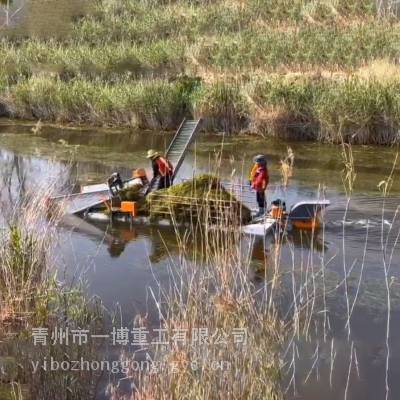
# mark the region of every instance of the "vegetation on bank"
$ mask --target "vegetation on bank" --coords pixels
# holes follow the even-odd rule
[[[359,143],[390,143],[397,140],[399,99],[397,95],[399,83],[397,63],[399,59],[400,25],[394,13],[377,12],[375,0],[283,1],[262,0],[197,2],[183,0],[175,2],[140,0],[97,0],[91,14],[74,23],[70,37],[63,40],[49,40],[5,38],[0,42],[0,112],[16,117],[101,125],[117,125],[156,129],[173,129],[185,115],[204,116],[209,130],[239,131],[332,141],[347,140]]]
[[[92,359],[98,351],[98,345],[93,343],[82,346],[62,340],[58,343],[57,334],[53,336],[54,332],[66,332],[66,329],[80,329],[84,328],[98,330],[103,326],[103,312],[99,302],[88,300],[79,285],[69,285],[59,280],[57,273],[58,264],[53,250],[57,244],[57,233],[56,224],[59,220],[59,216],[52,215],[46,220],[47,208],[42,196],[49,195],[48,189],[35,188],[37,192],[26,197],[17,204],[2,207],[1,216],[3,223],[0,236],[0,399],[74,399],[91,398],[99,378],[99,374],[92,371],[81,371],[79,376],[70,371],[52,371],[50,380],[43,362],[51,357],[58,361],[66,360],[66,357]],[[34,328],[38,336],[44,337],[46,344],[34,344]],[[38,369],[34,370],[33,363],[38,363]]]

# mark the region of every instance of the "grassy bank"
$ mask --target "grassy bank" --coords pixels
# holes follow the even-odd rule
[[[121,126],[157,129],[172,129],[177,126],[183,117],[191,114],[205,118],[207,129],[213,131],[237,132],[241,131],[294,139],[305,139],[340,142],[343,137],[347,141],[364,144],[369,143],[383,144],[398,141],[400,106],[399,90],[400,81],[381,82],[376,80],[365,80],[355,77],[333,80],[320,77],[274,77],[246,82],[222,81],[203,83],[181,79],[170,81],[159,79],[124,82],[112,85],[80,79],[68,81],[43,77],[34,77],[17,83],[8,93],[8,99],[5,103],[11,113],[18,118],[47,120],[65,123],[71,122],[98,125]]]
[[[91,14],[75,22],[69,37],[62,40],[23,40],[14,36],[0,41],[0,112],[19,118],[37,118],[63,122],[131,126],[155,129],[174,129],[183,116],[204,116],[209,130],[240,131],[333,141],[344,135],[348,140],[360,143],[390,143],[397,140],[395,132],[398,128],[397,99],[400,25],[393,13],[380,13],[373,0],[331,1],[272,1],[262,0],[201,2],[179,1],[166,4],[162,1],[114,1],[97,0]]]

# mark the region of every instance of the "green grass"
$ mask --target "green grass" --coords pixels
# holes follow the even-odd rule
[[[358,67],[373,59],[382,58],[394,59],[399,54],[400,30],[384,24],[357,23],[348,27],[340,28],[336,26],[328,27],[318,27],[306,26],[297,30],[280,31],[273,29],[265,29],[258,31],[249,30],[236,34],[227,35],[210,40],[209,46],[200,43],[196,48],[198,61],[203,64],[225,69],[241,69],[256,68],[268,71],[273,71],[278,68],[292,68],[296,70],[318,67],[328,68],[353,68]]]
[[[214,131],[238,132],[242,131],[293,138],[303,138],[335,142],[340,142],[342,135],[346,140],[358,143],[390,143],[397,140],[397,131],[400,127],[400,80],[383,82],[375,80],[367,80],[355,77],[331,79],[300,76],[282,78],[278,75],[268,78],[259,78],[247,81],[217,81],[209,84],[186,78],[182,78],[171,81],[160,79],[132,81],[128,80],[113,84],[107,84],[102,81],[75,79],[66,82],[59,79],[43,77],[32,77],[21,81],[11,87],[10,95],[17,118],[32,118],[66,123],[72,121],[86,124],[109,125],[158,129],[173,129],[186,115],[198,115],[205,118],[207,130]]]
[[[114,125],[156,129],[174,129],[184,116],[204,116],[209,130],[223,130],[229,133],[247,131],[307,138],[336,141],[340,130],[349,140],[353,140],[352,129],[363,131],[362,138],[355,141],[391,142],[393,134],[387,135],[388,130],[397,129],[397,73],[392,74],[390,82],[382,82],[379,76],[361,81],[358,71],[384,59],[394,69],[400,56],[400,23],[392,16],[378,18],[374,0],[299,0],[195,1],[183,0],[171,2],[151,0],[96,0],[93,13],[75,22],[68,38],[50,40],[5,38],[0,41],[0,100],[15,117],[110,126]],[[303,77],[295,81],[289,77],[293,72]]]
[[[270,0],[249,0],[244,2],[242,7],[240,2],[218,1],[208,1],[202,2],[181,0],[175,2],[153,1],[98,1],[95,14],[92,18],[86,18],[77,25],[74,33],[85,41],[98,42],[104,40],[112,41],[127,40],[146,42],[155,38],[185,35],[194,40],[200,35],[205,35],[237,32],[253,26],[265,23],[271,24],[302,25],[311,18],[315,21],[332,24],[344,17],[349,18],[360,18],[375,17],[375,1],[365,0],[340,1]]]
[[[311,132],[308,132],[308,138],[337,142],[341,141],[342,137],[347,141],[364,144],[369,143],[381,144],[397,140],[397,132],[400,126],[400,99],[399,95],[400,81],[381,82],[374,80],[363,80],[355,77],[342,80],[316,79],[269,80],[257,83],[252,89],[251,95],[255,103],[267,110],[275,110],[276,112],[264,127],[267,132],[272,133],[275,128],[281,129],[274,134],[284,134],[285,129],[288,136],[301,137],[311,126]],[[283,112],[286,125],[273,125]]]
[[[182,71],[184,60],[183,47],[172,41],[162,40],[152,43],[145,47],[141,47],[124,42],[116,44],[110,44],[100,47],[92,47],[86,44],[82,44],[75,46],[65,46],[54,41],[46,42],[35,40],[18,45],[3,40],[0,44],[0,51],[3,56],[0,62],[0,66],[8,78],[10,84],[17,82],[22,77],[30,77],[41,73],[45,73],[57,76],[64,80],[68,80],[78,77],[95,80],[101,79],[110,83],[123,79],[130,78],[134,79],[146,77],[167,75],[171,72],[175,75]]]
[[[113,85],[98,81],[76,79],[65,82],[59,79],[43,77],[33,77],[22,81],[12,87],[11,93],[18,117],[23,118],[32,118],[62,122],[75,121],[82,123],[100,124],[105,123],[113,125],[136,126],[140,128],[171,129],[178,124],[187,112],[190,105],[189,98],[191,90],[191,82],[184,79],[176,80],[172,82],[158,79],[153,80],[125,81]]]

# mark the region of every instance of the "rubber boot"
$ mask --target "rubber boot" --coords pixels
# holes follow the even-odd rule
[[[256,217],[260,217],[264,215],[265,213],[265,208],[263,207],[259,207],[259,210],[257,214],[256,213]]]

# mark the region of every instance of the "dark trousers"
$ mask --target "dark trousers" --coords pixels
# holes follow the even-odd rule
[[[265,192],[264,190],[262,191],[257,191],[256,193],[256,197],[257,203],[260,209],[261,208],[265,208],[265,203],[266,199],[265,196]]]
[[[164,177],[161,176],[157,177],[158,181],[157,190],[158,190],[170,187],[172,184],[172,177],[171,175],[167,175]]]

